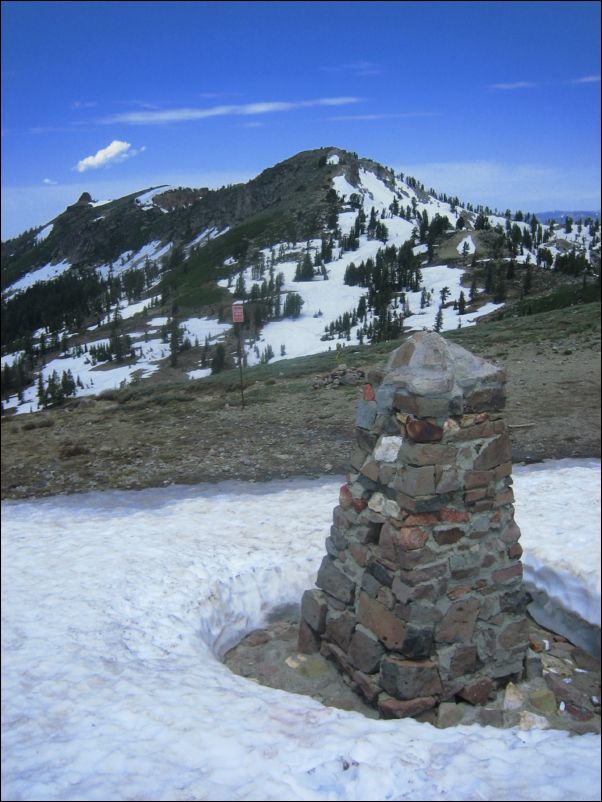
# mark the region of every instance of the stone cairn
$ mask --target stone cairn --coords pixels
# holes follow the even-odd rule
[[[510,443],[502,413],[505,402],[505,374],[499,369],[433,332],[416,333],[391,354],[384,373],[369,375],[357,413],[357,440],[347,484],[342,485],[316,586],[302,595],[298,650],[330,657],[355,689],[385,717],[413,716],[429,721],[440,702],[459,700],[483,705],[502,686],[521,677],[528,646],[527,598],[522,588],[520,531],[513,518]]]

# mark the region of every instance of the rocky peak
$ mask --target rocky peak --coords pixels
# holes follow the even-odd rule
[[[88,205],[92,202],[92,198],[89,192],[83,192],[80,196],[78,200],[75,205],[79,206],[84,205]]]

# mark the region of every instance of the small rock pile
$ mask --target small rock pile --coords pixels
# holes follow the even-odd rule
[[[356,418],[357,443],[347,483],[342,486],[315,589],[306,591],[302,597],[298,645],[300,653],[320,652],[333,660],[355,689],[385,717],[420,716],[451,700],[483,705],[503,686],[522,677],[528,652],[527,597],[522,588],[520,531],[513,518],[510,443],[502,413],[505,401],[505,376],[501,370],[430,331],[413,335],[391,355],[384,374],[366,382]]]
[[[348,367],[345,365],[340,365],[325,376],[315,381],[313,385],[314,389],[319,389],[328,386],[335,387],[341,385],[356,385],[366,382],[366,374],[362,368]]]

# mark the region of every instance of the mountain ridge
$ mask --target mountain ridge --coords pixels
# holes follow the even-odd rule
[[[301,152],[265,170],[250,181],[217,189],[156,186],[110,201],[94,201],[88,192],[49,222],[2,244],[2,287],[3,405],[22,413],[61,400],[56,385],[65,374],[65,395],[91,394],[123,382],[140,381],[177,364],[189,378],[199,378],[235,361],[236,345],[228,307],[235,298],[245,303],[244,352],[247,364],[312,353],[353,342],[376,342],[418,327],[442,330],[473,323],[508,303],[566,286],[591,285],[599,274],[599,220],[567,221],[563,230],[551,223],[546,227],[531,213],[503,214],[428,189],[416,179],[341,148],[327,147]]]

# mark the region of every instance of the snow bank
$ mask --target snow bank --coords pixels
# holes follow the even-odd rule
[[[264,623],[273,607],[296,601],[315,578],[341,480],[275,482],[261,486],[236,484],[99,493],[4,503],[2,513],[3,799],[291,800],[569,800],[599,800],[599,736],[570,737],[566,732],[465,726],[441,730],[412,720],[382,721],[327,707],[309,698],[264,687],[229,672],[218,658],[245,632]],[[591,499],[600,477],[599,463],[577,468],[549,463],[535,471],[517,471],[515,488],[526,554],[546,540],[545,561],[577,574],[592,593],[591,550],[579,550],[565,567],[566,546],[579,523],[597,541]],[[578,516],[550,529],[531,505],[532,481],[537,483],[543,504],[573,503]]]
[[[514,467],[514,475],[517,485],[515,513],[519,525],[526,528],[523,533],[525,581],[546,594],[554,603],[567,612],[572,612],[585,621],[597,627],[601,626],[601,569],[600,517],[601,499],[600,484],[591,485],[592,473],[600,472],[600,462],[595,460],[567,460],[556,461],[554,471],[549,470],[547,463]],[[587,487],[588,491],[587,500],[583,494]]]

